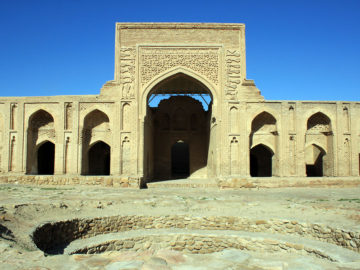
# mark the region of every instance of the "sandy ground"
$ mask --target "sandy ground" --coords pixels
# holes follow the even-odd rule
[[[141,190],[109,188],[90,186],[31,186],[2,184],[0,188],[0,255],[1,269],[66,269],[134,269],[360,269],[356,264],[344,266],[311,258],[290,255],[281,258],[267,254],[252,254],[243,252],[232,257],[247,257],[242,263],[221,259],[223,255],[195,255],[171,254],[183,258],[180,264],[165,260],[156,266],[153,261],[158,258],[157,254],[133,254],[128,266],[109,258],[125,256],[124,253],[90,255],[77,255],[69,256],[61,255],[45,257],[43,253],[32,249],[29,243],[29,233],[42,222],[84,217],[96,217],[118,215],[159,215],[226,216],[239,216],[251,219],[261,219],[266,220],[274,218],[301,222],[326,224],[336,228],[346,229],[360,233],[360,188],[290,188],[225,190],[211,189],[168,189],[162,188]],[[91,263],[92,259],[102,261],[103,263]],[[211,266],[203,263],[212,261]],[[240,251],[228,251],[235,253]]]

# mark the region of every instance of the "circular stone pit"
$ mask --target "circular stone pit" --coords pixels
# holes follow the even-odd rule
[[[293,221],[272,219],[268,220],[252,220],[240,217],[215,216],[199,217],[180,215],[158,216],[133,215],[129,216],[114,216],[83,219],[75,219],[41,224],[32,233],[33,240],[37,247],[48,254],[88,254],[101,253],[107,251],[116,251],[129,250],[140,251],[150,249],[154,250],[167,248],[188,253],[203,254],[221,251],[228,248],[252,251],[297,253],[302,254],[312,255],[332,261],[342,261],[346,262],[360,259],[359,253],[360,249],[360,234],[319,224],[310,224]]]

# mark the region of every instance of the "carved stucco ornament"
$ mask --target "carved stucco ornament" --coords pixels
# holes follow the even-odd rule
[[[218,47],[142,47],[140,50],[140,76],[142,87],[156,76],[168,70],[170,70],[176,67],[184,67],[190,69],[203,76],[216,85],[219,85],[219,60],[220,58],[219,53],[220,51]]]

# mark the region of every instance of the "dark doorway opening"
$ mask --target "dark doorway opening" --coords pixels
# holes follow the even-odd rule
[[[306,173],[308,177],[322,177],[323,175],[323,158],[325,154],[323,150],[315,146],[316,148],[320,150],[320,152],[317,157],[314,163],[315,164],[306,164]]]
[[[190,175],[189,160],[189,147],[187,143],[180,141],[174,144],[171,149],[171,173],[173,178],[185,178],[189,176]]]
[[[92,146],[89,150],[88,154],[89,166],[89,175],[110,175],[110,146],[105,143],[101,141],[102,142],[98,142]]]
[[[54,164],[55,150],[55,146],[53,143],[46,141],[48,142],[43,143],[38,149],[37,155],[38,173],[38,174],[43,175],[53,175],[54,173]]]
[[[271,177],[272,175],[272,162],[273,152],[267,147],[261,144],[260,144],[251,149],[250,154],[250,175],[253,177]]]

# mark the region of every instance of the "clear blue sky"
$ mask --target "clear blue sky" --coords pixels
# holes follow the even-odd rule
[[[247,78],[253,79],[267,100],[338,100],[359,101],[360,55],[360,0],[306,0],[298,1],[294,0],[200,1],[192,0],[168,1],[86,0],[71,0],[67,1],[53,0],[0,0],[0,96],[75,95],[98,94],[101,87],[106,81],[113,79],[115,22],[222,22],[246,24],[247,59]]]

